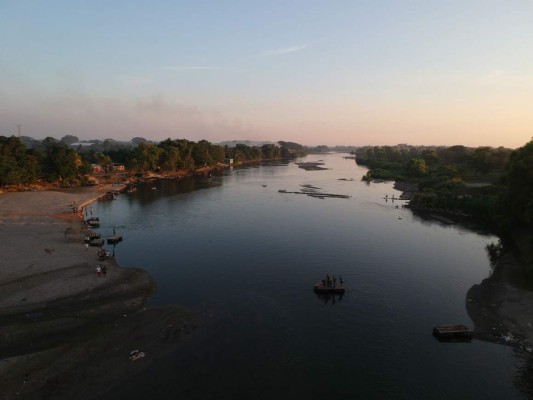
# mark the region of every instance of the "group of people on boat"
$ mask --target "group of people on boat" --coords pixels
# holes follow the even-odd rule
[[[330,276],[328,273],[320,282],[321,285],[327,287],[333,287],[333,288],[337,286],[337,278],[333,274],[330,278]],[[339,276],[339,281],[340,285],[338,286],[343,286],[343,280],[340,274]]]

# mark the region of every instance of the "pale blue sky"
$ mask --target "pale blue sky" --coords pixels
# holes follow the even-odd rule
[[[533,136],[533,1],[246,1],[56,1],[0,0],[0,134],[11,135],[22,125],[23,134],[39,138],[72,134],[84,139],[95,138],[129,139],[137,135],[156,140],[170,138],[205,139],[215,142],[228,139],[288,140],[306,144],[445,144],[522,146]]]

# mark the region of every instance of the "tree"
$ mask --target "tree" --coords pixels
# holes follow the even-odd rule
[[[51,137],[48,137],[43,140],[42,145],[44,149],[43,171],[45,175],[45,179],[49,181],[61,180],[66,179],[66,180],[75,179],[78,177],[78,171],[82,164],[81,158],[75,150],[69,148],[64,144]]]
[[[174,172],[178,167],[178,165],[181,159],[179,145],[179,144],[169,138],[164,141],[160,142],[158,146],[161,150],[160,158],[159,163],[162,170],[168,172]]]
[[[60,142],[65,144],[68,146],[79,141],[79,138],[76,136],[70,135],[66,135],[61,138]]]
[[[525,227],[533,228],[533,139],[527,144],[511,153],[509,161],[506,166],[504,180],[506,187],[506,193],[502,200],[502,205],[503,213],[512,227]]]
[[[135,145],[139,145],[141,143],[146,143],[148,142],[147,139],[140,137],[135,137],[130,141]]]
[[[280,154],[280,148],[274,144],[263,144],[265,145],[261,146],[262,156],[263,159],[272,160],[279,158]]]
[[[417,177],[423,176],[426,174],[427,170],[426,163],[424,159],[418,158],[414,158],[409,161],[409,162],[407,166],[407,171],[409,175]]]
[[[207,140],[202,140],[195,144],[192,151],[192,156],[194,160],[196,166],[201,167],[214,164],[209,151],[210,144]]]
[[[159,166],[159,158],[161,153],[161,149],[156,146],[152,144],[146,143],[139,143],[138,147],[134,150],[132,163],[134,168],[143,171],[155,171]]]

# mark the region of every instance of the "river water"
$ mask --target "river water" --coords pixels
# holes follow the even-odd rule
[[[188,354],[170,354],[136,378],[134,387],[122,390],[131,399],[151,397],[161,399],[189,398],[194,399],[315,399],[331,396],[339,398],[392,399],[524,399],[517,380],[523,362],[510,348],[473,340],[469,343],[439,343],[431,334],[434,323],[471,323],[465,308],[467,290],[490,274],[490,264],[483,247],[497,238],[452,225],[421,219],[402,207],[403,201],[390,201],[391,195],[399,196],[390,183],[366,184],[360,181],[366,170],[341,154],[309,155],[304,161],[322,161],[327,170],[307,171],[292,162],[230,170],[211,178],[192,178],[179,182],[163,181],[141,186],[136,193],[120,195],[116,201],[99,202],[93,207],[102,220],[104,236],[115,225],[126,240],[115,247],[118,264],[145,268],[156,280],[158,289],[149,306],[176,304],[195,310],[208,310],[215,320],[209,338]],[[327,299],[317,297],[311,288],[327,273],[342,277],[347,288],[345,296]],[[303,194],[279,193],[280,189],[292,192],[307,190],[346,195],[350,198],[314,198]]]

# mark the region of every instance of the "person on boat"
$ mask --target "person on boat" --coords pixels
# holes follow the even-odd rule
[[[343,280],[341,275],[339,275],[340,286],[343,286]]]
[[[329,288],[330,285],[330,277],[328,273],[326,276],[326,283]]]
[[[332,279],[333,283],[333,287],[335,288],[336,286],[336,282],[337,280],[335,276],[333,275]]]

